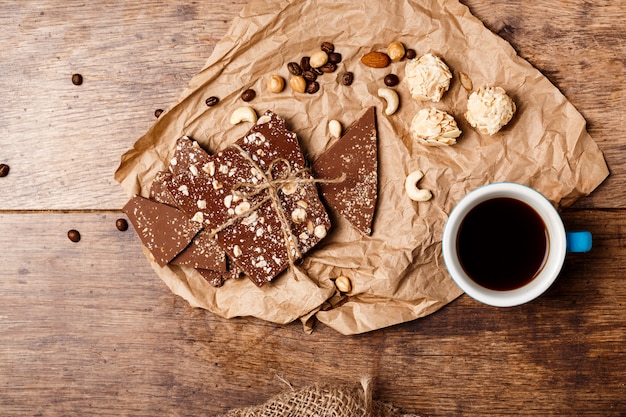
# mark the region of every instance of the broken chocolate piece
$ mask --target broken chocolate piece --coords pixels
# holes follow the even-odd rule
[[[177,256],[169,263],[181,266],[190,266],[194,268],[209,269],[218,272],[224,272],[227,270],[226,259],[226,254],[209,234],[206,230],[202,230],[192,240],[190,244]]]
[[[215,287],[220,287],[229,279],[235,279],[240,278],[242,273],[240,269],[236,267],[230,268],[226,271],[216,271],[214,270],[197,268],[196,271],[208,282]]]
[[[315,161],[312,167],[315,177],[319,179],[331,179],[346,175],[345,181],[337,183],[319,183],[320,192],[324,199],[350,222],[355,227],[366,235],[371,235],[374,215],[377,199],[378,177],[377,173],[378,163],[377,156],[378,152],[375,107],[371,107],[356,121],[348,128],[344,135]]]
[[[172,177],[172,173],[169,171],[161,171],[157,173],[151,185],[150,192],[150,199],[160,203],[161,203],[176,207],[176,203],[168,189],[166,185],[167,181],[170,181]]]
[[[177,256],[170,263],[181,266],[190,266],[194,268],[209,269],[219,272],[226,271],[226,254],[217,243],[215,240],[209,237],[209,233],[205,231],[200,231],[188,246]],[[172,196],[167,186],[167,182],[171,180],[173,175],[171,170],[158,172],[150,188],[150,198],[158,202],[172,206],[176,206],[176,202]],[[184,143],[182,137],[177,143],[177,154],[176,158],[183,162],[177,165],[178,169],[184,166],[186,162],[191,160],[191,156],[185,155],[184,149],[196,153],[198,148],[191,146],[191,140],[185,138]],[[198,153],[198,157],[204,157]],[[194,160],[199,160],[196,156]]]
[[[142,242],[154,257],[155,261],[161,266],[166,265],[184,249],[186,248],[202,227],[200,223],[193,221],[182,211],[168,205],[156,202],[140,196],[134,196],[122,209],[133,225]]]
[[[187,136],[183,136],[177,140],[175,153],[170,162],[169,169],[174,176],[182,172],[189,172],[193,174],[197,173],[207,161],[209,155],[205,150],[201,148],[197,141],[194,140]]]

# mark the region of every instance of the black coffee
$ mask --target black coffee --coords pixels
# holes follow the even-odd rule
[[[542,269],[548,252],[549,242],[545,224],[535,210],[525,203],[512,198],[495,198],[479,204],[470,211],[460,225],[457,243],[457,252],[462,266],[469,277],[481,286],[494,290],[504,291],[519,288],[530,282]]]

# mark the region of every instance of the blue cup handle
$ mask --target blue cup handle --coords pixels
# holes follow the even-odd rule
[[[592,236],[590,232],[586,231],[570,231],[572,232],[566,232],[567,247],[566,245],[567,252],[587,252],[591,250],[592,246]]]

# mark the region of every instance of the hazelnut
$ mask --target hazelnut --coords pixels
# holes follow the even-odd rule
[[[349,278],[345,276],[339,276],[335,281],[335,285],[339,291],[345,293],[350,292],[352,288],[351,286],[351,282]]]
[[[284,80],[281,76],[277,75],[273,75],[268,79],[267,84],[267,88],[269,92],[274,93],[278,93],[282,92],[285,86],[285,82]]]
[[[300,93],[304,93],[306,91],[307,83],[305,79],[301,76],[300,75],[298,76],[294,76],[290,79],[289,83],[293,91]]]
[[[321,67],[328,62],[328,54],[325,52],[320,50],[312,54],[309,60],[309,63],[312,68],[317,68]]]
[[[293,222],[297,224],[301,223],[305,221],[307,216],[307,213],[305,209],[301,207],[297,207],[292,211],[291,216],[291,218]]]
[[[388,46],[387,50],[387,54],[391,59],[393,61],[398,61],[402,59],[405,55],[405,49],[404,45],[400,42],[396,41],[392,41]]]

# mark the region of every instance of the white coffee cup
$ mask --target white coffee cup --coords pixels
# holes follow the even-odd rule
[[[591,233],[584,231],[566,232],[560,216],[552,203],[536,190],[520,184],[512,183],[494,183],[479,188],[466,195],[451,212],[445,226],[442,241],[442,247],[445,264],[452,278],[463,291],[476,300],[489,305],[503,307],[519,305],[531,301],[543,294],[556,280],[562,268],[567,252],[585,252],[591,249]],[[543,222],[547,239],[545,255],[542,265],[527,283],[519,287],[505,290],[488,288],[480,284],[467,273],[459,256],[459,235],[464,221],[470,212],[482,203],[501,198],[518,200],[533,209]]]

